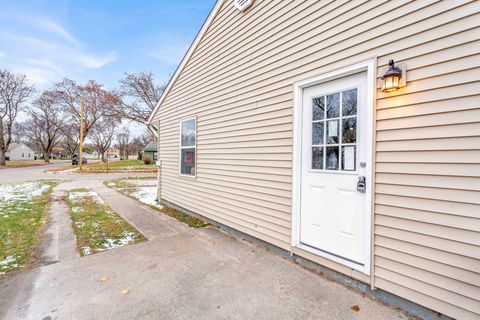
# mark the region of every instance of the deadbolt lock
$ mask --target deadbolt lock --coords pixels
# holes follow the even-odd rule
[[[359,176],[358,178],[357,187],[357,191],[360,192],[365,193],[366,191],[366,180],[365,176]]]

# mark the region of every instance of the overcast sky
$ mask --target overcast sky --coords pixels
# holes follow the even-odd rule
[[[161,82],[166,82],[174,71],[214,4],[215,0],[148,0],[57,0],[24,0],[20,1],[8,0],[0,0],[0,67],[23,73],[40,89],[44,89],[66,76],[81,82],[94,79],[106,85],[108,89],[114,88],[124,72],[153,71]]]

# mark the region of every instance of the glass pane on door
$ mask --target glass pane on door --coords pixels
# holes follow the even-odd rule
[[[352,118],[342,119],[342,143],[356,143],[356,134],[357,118],[356,117]]]
[[[353,90],[349,90],[342,92],[342,116],[346,116],[355,115],[357,114],[357,89],[351,89]]]
[[[357,88],[347,90],[312,99],[312,159],[311,168],[318,170],[331,170],[352,171],[356,171],[357,147],[357,124],[358,92]]]
[[[340,113],[340,93],[336,93],[334,94],[327,95],[326,99],[327,103],[327,118],[335,118],[339,117]]]
[[[324,147],[313,147],[312,150],[312,169],[323,169],[323,163],[324,159],[323,152]]]
[[[312,145],[323,145],[324,141],[324,123],[323,121],[321,122],[316,122],[312,124]]]
[[[339,128],[338,124],[339,124],[338,120],[327,121],[327,144],[337,144],[339,141]]]
[[[313,118],[312,120],[314,121],[319,120],[323,120],[324,119],[325,105],[325,97],[321,96],[323,97],[314,98],[313,101],[313,108],[312,112]]]
[[[326,156],[326,165],[325,169],[328,170],[338,170],[339,168],[339,147],[327,147]]]

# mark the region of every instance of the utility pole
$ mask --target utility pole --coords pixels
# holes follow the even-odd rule
[[[79,152],[79,161],[80,171],[82,171],[83,161],[83,143],[84,123],[84,99],[82,95],[81,100],[80,120],[80,133]]]

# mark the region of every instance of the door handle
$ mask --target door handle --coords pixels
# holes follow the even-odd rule
[[[360,192],[365,193],[366,191],[366,180],[365,176],[359,176],[358,178],[357,187],[357,191]]]

